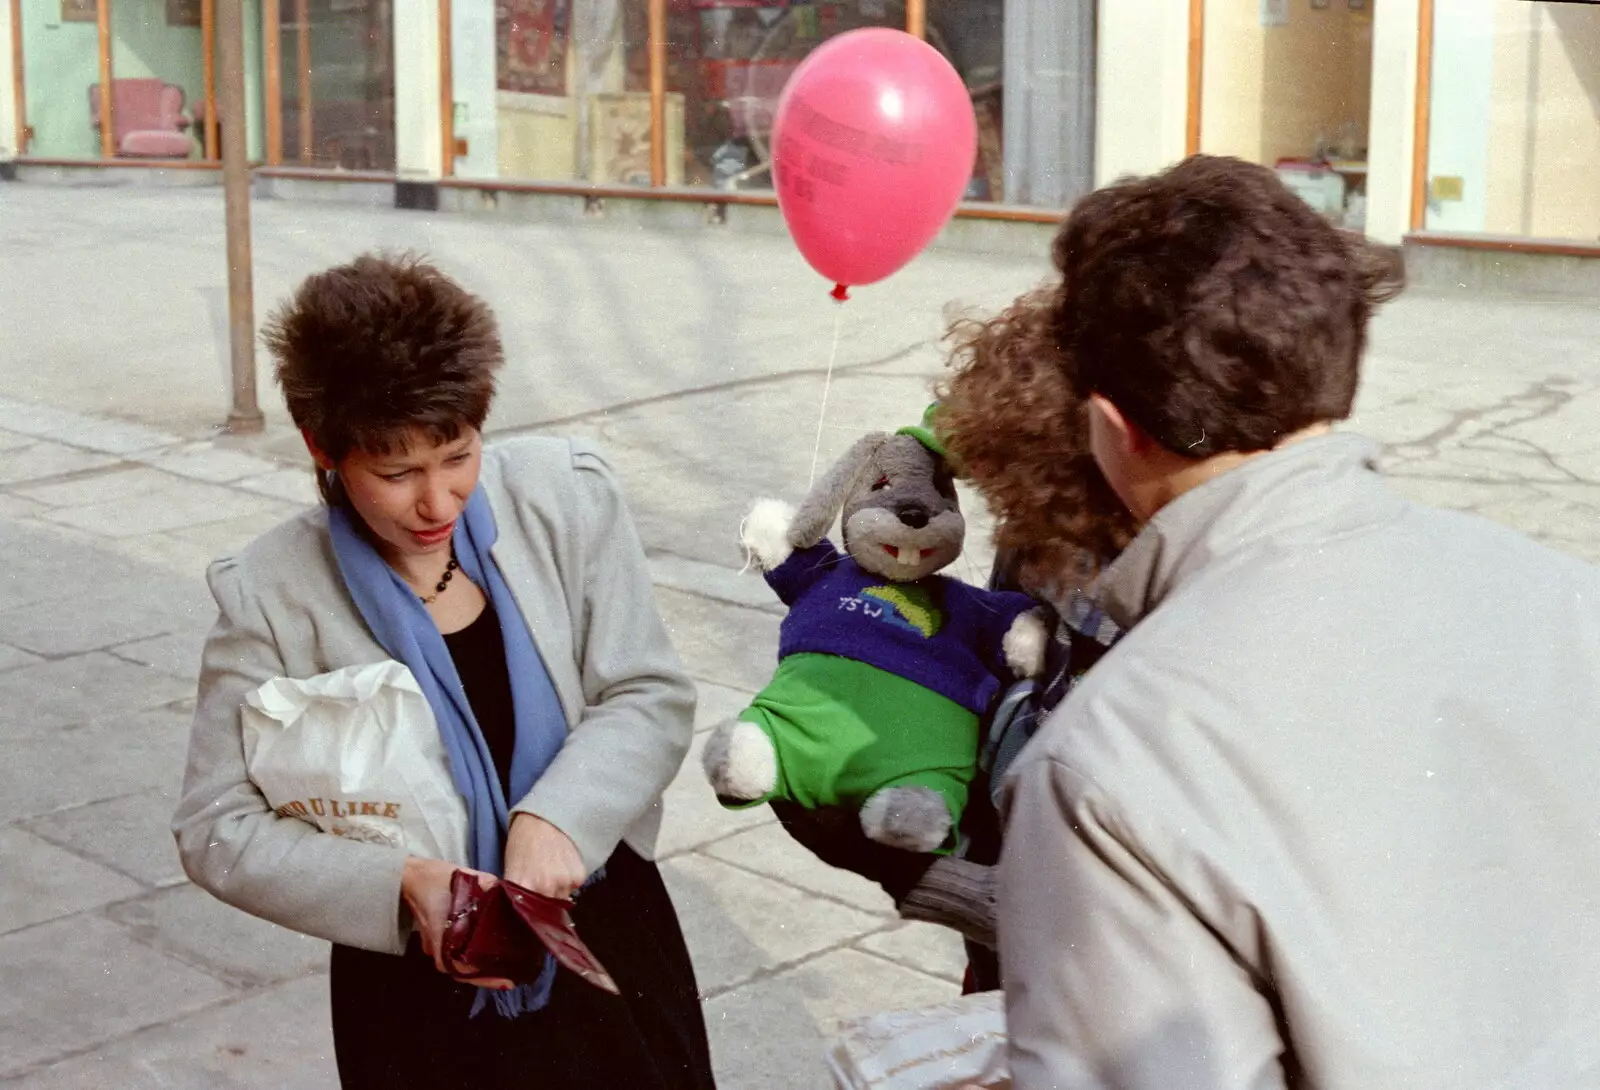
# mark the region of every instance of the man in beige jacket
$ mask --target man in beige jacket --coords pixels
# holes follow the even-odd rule
[[[986,381],[1085,399],[1094,461],[1143,529],[1097,583],[1101,604],[1128,633],[1067,697],[1010,771],[1000,891],[1000,932],[1015,1090],[1427,1090],[1600,1087],[1600,572],[1487,522],[1414,504],[1392,492],[1375,468],[1376,445],[1328,427],[1349,414],[1370,311],[1399,286],[1385,254],[1328,226],[1262,167],[1198,157],[1156,177],[1122,182],[1079,203],[1055,246],[1062,283],[1040,310],[1041,350],[1025,367],[990,361]]]

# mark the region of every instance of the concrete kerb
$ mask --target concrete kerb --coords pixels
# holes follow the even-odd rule
[[[558,225],[600,224],[661,231],[704,230],[782,238],[787,232],[779,209],[772,204],[727,199],[716,191],[674,191],[669,200],[642,188],[638,194],[590,193],[496,185],[492,179],[451,184],[421,183],[437,189],[437,211],[447,213],[503,217],[519,222]],[[1059,224],[998,216],[955,216],[931,243],[931,247],[967,253],[1035,258],[1048,250]],[[326,178],[289,177],[261,171],[253,179],[253,192],[258,198],[355,204],[385,208],[397,207],[397,183],[384,179],[330,175]]]
[[[115,469],[120,465],[141,465],[195,483],[222,485],[266,498],[299,501],[306,497],[286,489],[282,474],[297,468],[271,456],[263,458],[226,439],[199,440],[126,421],[63,410],[50,406],[0,397],[0,416],[6,430],[30,438],[120,459],[117,463],[83,471],[79,475],[94,475]]]

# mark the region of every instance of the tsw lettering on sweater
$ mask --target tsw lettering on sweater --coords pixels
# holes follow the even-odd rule
[[[768,583],[790,610],[780,630],[779,659],[801,653],[823,653],[856,660],[921,685],[981,716],[1009,675],[1003,649],[1004,636],[1018,617],[1036,606],[1025,594],[985,592],[949,577],[934,575],[913,583],[894,583],[870,573],[827,541],[796,552],[766,576]]]

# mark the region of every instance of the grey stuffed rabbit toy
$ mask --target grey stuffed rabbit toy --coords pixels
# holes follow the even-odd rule
[[[1041,670],[1048,633],[1031,597],[986,590],[937,574],[961,554],[966,529],[953,479],[937,437],[925,426],[865,436],[854,445],[796,510],[778,500],[756,502],[742,528],[742,540],[790,611],[781,629],[778,672],[738,719],[715,732],[704,751],[704,770],[725,806],[745,806],[782,798],[809,808],[857,807],[864,834],[882,844],[914,851],[949,851],[976,769],[981,717],[1009,676],[1029,676]],[[842,511],[842,554],[825,538]]]

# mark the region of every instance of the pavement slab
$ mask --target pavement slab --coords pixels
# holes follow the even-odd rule
[[[897,919],[891,898],[877,884],[859,876],[824,864],[808,851],[796,844],[774,819],[753,828],[722,838],[702,846],[703,853],[734,866],[772,878],[889,920]]]
[[[63,1059],[136,1031],[209,1006],[235,994],[235,990],[218,979],[130,939],[123,928],[91,913],[77,915],[0,936],[0,979],[11,983],[0,991],[0,1077],[19,1074],[48,1061]],[[15,982],[32,982],[25,988]]]
[[[5,451],[5,457],[0,460],[0,486],[67,478],[72,475],[116,465],[117,458],[50,441],[35,440],[20,448]]]
[[[709,787],[701,763],[701,757],[708,735],[703,733],[696,737],[682,766],[663,796],[664,820],[656,852],[663,858],[702,848],[737,832],[776,821],[766,806],[751,809],[733,810],[722,807]]]
[[[889,930],[866,937],[856,944],[856,948],[960,986],[963,981],[967,965],[965,946],[959,934],[949,929],[926,923],[912,922],[900,924]]]
[[[277,983],[327,971],[331,944],[293,932],[230,907],[191,884],[153,891],[111,906],[104,914],[127,929],[133,938],[227,982],[243,987]]]
[[[204,618],[204,624],[195,623],[196,613],[187,614],[182,631],[116,645],[108,650],[117,657],[166,672],[187,682],[192,680],[197,672],[206,635],[214,619],[215,608],[208,600],[207,607],[197,615]]]
[[[736,689],[710,682],[697,682],[698,698],[694,722],[696,732],[712,729],[736,718],[749,704],[754,694],[740,689]]]
[[[780,617],[766,612],[731,605],[703,596],[657,586],[656,598],[660,613],[687,671],[696,679],[753,693],[766,687],[776,667]]]
[[[960,995],[957,985],[856,950],[840,949],[758,981],[747,988],[710,999],[706,1006],[707,1021],[713,1027],[713,1053],[720,1085],[745,1090],[831,1090],[833,1084],[822,1061],[827,1040],[842,1019],[864,1014],[919,1007],[947,1001]]]
[[[257,1090],[338,1090],[327,1011],[328,978],[319,975],[226,998],[206,1008],[127,1035],[104,1046],[0,1083],[7,1090]]]
[[[12,826],[0,828],[0,935],[139,895],[143,889],[133,880],[54,845],[29,832]]]
[[[46,815],[57,811],[153,789],[176,790],[182,776],[192,713],[176,705],[121,715],[115,715],[70,729],[55,729],[22,734],[0,718],[0,824]],[[1,686],[12,674],[0,675]],[[126,664],[107,659],[120,668]]]
[[[143,574],[136,565],[104,549],[98,540],[69,534],[30,520],[29,516],[5,515],[0,511],[0,548],[9,559],[4,574],[0,574],[0,611],[9,611],[40,602],[65,602],[95,587],[115,587],[135,582]]]
[[[202,636],[214,618],[215,607],[205,589],[191,580],[151,572],[145,581],[133,585],[93,582],[83,592],[64,601],[44,600],[0,613],[0,640],[38,655],[58,658],[176,634],[185,637]]]
[[[154,469],[196,480],[222,484],[260,477],[277,472],[279,468],[276,462],[211,441],[201,441],[159,451],[141,458],[142,463]]]
[[[219,485],[205,485],[174,479],[151,491],[130,496],[116,496],[84,506],[66,506],[40,516],[42,521],[81,530],[105,537],[123,538],[175,530],[243,516],[257,509],[254,496]]]
[[[0,742],[15,741],[112,714],[134,715],[192,694],[194,685],[164,672],[135,664],[98,651],[81,655],[29,665],[0,674]]]
[[[157,788],[55,811],[25,822],[27,830],[78,855],[129,876],[144,887],[165,887],[186,881],[170,829],[171,818],[177,804],[176,787]]]
[[[702,856],[690,856],[662,863],[662,872],[679,913],[703,996],[716,995],[774,971],[851,942],[886,926],[884,919],[816,897],[801,888],[777,882]]]
[[[0,643],[0,672],[38,663],[42,661],[39,657],[12,646]]]

